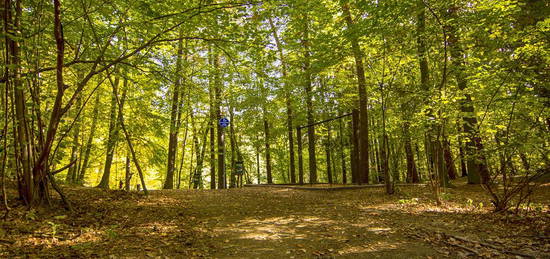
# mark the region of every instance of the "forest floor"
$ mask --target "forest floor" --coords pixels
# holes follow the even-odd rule
[[[529,257],[550,258],[550,185],[543,186],[532,198],[533,209],[519,214],[495,214],[490,211],[489,199],[480,186],[467,185],[462,178],[454,183],[456,188],[446,190],[442,207],[434,205],[429,187],[400,187],[396,195],[386,196],[382,188],[328,191],[259,187],[215,191],[205,190],[192,191],[181,190],[152,191],[150,196],[120,191],[106,191],[90,188],[65,188],[75,210],[71,212],[55,207],[28,211],[15,200],[9,201],[12,208],[6,220],[0,222],[0,257],[50,257],[54,258],[79,257],[152,257],[263,258],[414,258],[477,257],[516,258]],[[10,189],[10,197],[15,197],[14,189]]]

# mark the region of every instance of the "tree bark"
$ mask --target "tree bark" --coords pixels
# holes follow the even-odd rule
[[[231,157],[231,171],[230,184],[230,188],[236,188],[238,184],[237,185],[236,172],[236,153],[237,155],[236,148],[236,143],[234,127],[234,114],[233,107],[230,107],[230,137]]]
[[[455,76],[457,81],[458,88],[464,93],[464,97],[459,104],[463,120],[463,130],[467,138],[465,154],[466,154],[468,173],[468,182],[474,184],[487,183],[489,179],[489,174],[486,159],[483,153],[483,148],[482,139],[477,126],[478,124],[472,99],[470,94],[466,92],[467,82],[465,71],[466,70],[464,56],[464,52],[460,44],[460,35],[457,27],[450,25],[449,30],[448,44],[450,48],[450,54]],[[452,20],[458,18],[458,6],[452,6],[449,10],[449,15]]]
[[[124,104],[126,98],[127,90],[127,79],[125,78],[123,83],[124,87],[122,94],[120,98],[120,103],[116,103],[119,98],[115,93],[119,83],[119,79],[118,75],[115,79],[113,89],[111,104],[109,132],[107,143],[106,157],[105,161],[104,170],[101,180],[97,187],[99,188],[108,189],[110,188],[110,177],[112,162],[113,161],[115,148],[117,144],[120,128],[120,122],[123,115],[122,113]],[[117,104],[122,106],[117,109]]]
[[[82,97],[78,97],[76,102],[74,115],[76,120],[73,129],[72,144],[70,162],[77,160],[79,156],[80,144],[79,140],[80,136],[80,119],[75,117],[78,115],[78,111],[82,105]],[[71,184],[76,183],[77,179],[78,167],[78,163],[76,163],[69,168],[66,177],[65,182]]]
[[[181,75],[182,71],[183,53],[183,39],[180,38],[178,42],[174,86],[172,92],[170,124],[167,165],[167,169],[166,178],[162,189],[173,189],[174,185],[174,176],[177,152],[178,134],[179,133],[178,116],[180,108],[180,96],[182,92],[182,79]],[[179,37],[183,37],[183,30],[180,29]]]
[[[83,160],[78,177],[77,184],[83,185],[87,169],[89,164],[89,160],[91,152],[93,141],[96,131],[97,127],[97,123],[99,115],[100,95],[101,94],[97,93],[92,114],[92,123],[90,126],[90,132],[84,150],[84,156]]]
[[[289,161],[290,179],[291,183],[296,183],[295,166],[295,154],[294,150],[293,127],[293,114],[291,89],[288,84],[289,80],[287,76],[287,68],[286,59],[284,58],[284,54],[282,45],[278,35],[277,30],[271,18],[269,18],[269,22],[272,33],[274,37],[282,67],[281,71],[283,76],[284,84],[284,88],[286,111],[287,115],[286,120],[287,129],[288,133],[289,155]]]
[[[120,116],[118,116],[119,122],[121,127],[123,131],[129,149],[132,156],[133,161],[136,168],[140,177],[142,187],[145,195],[148,195],[148,191],[146,187],[144,176],[141,166],[137,158],[137,154],[136,153],[128,131],[127,130],[124,123],[123,110],[123,104],[121,99],[119,99],[118,94],[117,84],[112,84],[113,89],[113,93],[115,97],[116,103],[118,107],[118,112]],[[127,85],[126,84],[126,78],[125,81],[125,88],[122,97],[126,96]]]
[[[359,145],[358,174],[360,183],[369,183],[369,137],[368,133],[369,129],[368,120],[366,82],[363,61],[363,54],[359,45],[358,38],[353,32],[349,36],[349,40],[352,46],[352,50],[355,61],[358,84],[359,106]],[[351,14],[348,4],[346,2],[342,7],[348,29],[351,29],[355,26]]]
[[[131,156],[130,152],[127,152],[126,156],[125,165],[125,177],[124,188],[126,192],[130,191],[130,186],[131,178],[133,174],[131,172],[131,160],[130,158]]]
[[[325,145],[326,160],[327,174],[328,183],[331,184],[333,183],[332,167],[331,154],[331,137],[332,139],[330,125],[329,123],[327,126],[327,134],[328,134]]]
[[[298,182],[301,186],[302,185],[304,184],[304,180],[303,161],[303,154],[302,149],[303,151],[302,141],[302,137],[301,128],[299,127],[298,126],[296,131],[297,133],[297,145],[298,159],[299,173],[298,177],[299,177]]]
[[[359,175],[359,136],[358,138],[359,130],[359,113],[357,109],[354,109],[352,113],[351,132],[351,138],[352,150],[350,153],[351,160],[352,182],[356,184],[361,184],[361,179]]]
[[[269,123],[266,117],[266,112],[264,109],[264,129],[265,139],[264,137],[265,145],[266,169],[267,181],[268,185],[273,183],[271,167],[271,159],[270,140],[270,136]]]
[[[214,95],[215,81],[214,76],[212,73],[209,77],[209,100],[210,106],[209,110],[210,114],[210,137],[209,141],[210,149],[210,189],[216,189],[216,167],[215,134],[215,126],[217,123],[216,119],[215,104]],[[213,51],[209,50],[209,63],[213,65],[213,57],[212,52]]]
[[[414,155],[412,148],[410,132],[410,123],[406,121],[403,125],[404,138],[405,144],[404,142],[406,156],[407,170],[407,176],[406,181],[409,183],[418,183],[419,181],[418,173],[415,160]]]
[[[342,120],[339,120],[339,130],[340,152],[342,176],[342,182],[343,184],[347,184],[347,177],[346,162],[344,148],[344,135],[342,123]]]
[[[309,19],[306,13],[303,17],[303,33],[301,42],[303,50],[303,65],[304,85],[306,96],[307,122],[309,125],[314,123],[313,106],[313,94],[311,74],[310,54],[309,31]],[[309,169],[309,183],[317,183],[317,168],[315,146],[315,130],[314,126],[307,127],[308,145]]]

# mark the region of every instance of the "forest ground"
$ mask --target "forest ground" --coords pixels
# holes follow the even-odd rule
[[[461,179],[454,182],[456,188],[448,189],[444,195],[444,206],[438,206],[432,201],[429,187],[400,187],[394,196],[385,196],[383,188],[326,191],[260,187],[214,191],[206,190],[174,190],[152,191],[150,196],[120,191],[106,191],[90,188],[65,188],[75,210],[68,212],[57,207],[28,211],[15,200],[9,201],[13,208],[6,220],[0,222],[0,257],[131,257],[170,257],[251,258],[374,258],[430,258],[480,256],[484,257],[521,258],[521,255],[542,258],[550,258],[550,217],[549,213],[550,185],[543,186],[533,197],[534,210],[517,215],[491,213],[488,197],[479,186],[468,185]],[[14,189],[9,189],[10,197],[15,197]]]

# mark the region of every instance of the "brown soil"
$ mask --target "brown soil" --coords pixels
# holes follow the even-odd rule
[[[13,208],[6,221],[0,221],[0,257],[159,257],[262,258],[374,258],[430,258],[475,256],[505,258],[519,256],[550,257],[550,250],[548,201],[550,197],[550,186],[545,186],[536,193],[533,210],[519,215],[491,213],[488,198],[479,186],[470,186],[458,181],[455,188],[447,190],[443,207],[432,203],[429,187],[400,187],[397,195],[387,196],[382,188],[347,190],[319,191],[278,188],[254,187],[216,191],[205,190],[195,191],[181,190],[153,191],[149,197],[120,191],[104,191],[88,188],[69,188],[67,192],[75,208],[73,213],[55,207],[36,211],[28,211],[23,207],[15,207],[18,201],[10,201]]]

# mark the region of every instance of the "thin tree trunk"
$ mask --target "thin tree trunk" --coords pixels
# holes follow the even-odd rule
[[[459,133],[458,138],[459,155],[461,172],[461,177],[467,177],[468,173],[467,172],[467,167],[465,162],[464,147],[461,135]],[[459,120],[457,123],[458,128],[458,132],[463,132],[460,122]]]
[[[118,107],[118,111],[119,115],[118,117],[119,121],[118,122],[122,129],[130,151],[135,166],[137,170],[140,177],[142,187],[145,195],[148,195],[148,191],[146,187],[144,176],[142,169],[139,162],[130,136],[125,126],[123,114],[123,100],[119,99],[118,94],[117,84],[112,84],[113,89],[113,93],[116,99],[116,103]],[[126,97],[127,86],[125,81],[125,87],[122,97]]]
[[[79,173],[77,182],[79,185],[83,185],[86,173],[86,171],[88,168],[91,151],[93,142],[97,128],[97,123],[99,115],[100,95],[101,94],[97,93],[92,114],[92,123],[90,126],[90,131],[84,151],[84,156],[81,168]]]
[[[209,124],[210,128],[210,137],[209,141],[210,149],[210,189],[216,189],[216,166],[215,137],[215,125],[217,124],[216,119],[215,105],[214,94],[214,75],[209,75],[209,99],[210,107],[209,111],[210,115],[210,120]],[[211,54],[212,50],[209,50],[209,59],[210,59],[209,63],[213,65],[213,55]]]
[[[265,145],[266,169],[267,181],[268,185],[273,183],[271,167],[271,157],[270,142],[270,138],[269,123],[266,117],[266,112],[264,109],[264,130],[265,138],[264,136]]]
[[[125,177],[124,188],[126,192],[130,191],[130,186],[131,178],[133,174],[131,172],[131,161],[130,157],[131,155],[129,151],[128,151],[126,155],[125,166]]]
[[[127,90],[127,80],[125,77],[123,84],[124,86],[121,98],[120,99],[120,103],[116,103],[119,98],[114,92],[118,87],[119,81],[119,77],[117,76],[114,81],[113,94],[111,102],[111,110],[108,140],[107,141],[107,145],[106,158],[104,167],[104,171],[100,182],[97,187],[99,188],[108,189],[110,188],[110,179],[112,162],[114,157],[115,149],[116,145],[117,145],[120,128],[120,122],[123,115],[122,114],[124,103],[126,98]],[[119,104],[123,106],[116,109]]]
[[[257,183],[260,184],[261,184],[261,180],[260,167],[260,157],[259,144],[256,148],[256,159],[257,179]]]
[[[297,127],[297,145],[298,159],[299,173],[298,177],[299,177],[298,182],[301,186],[302,185],[304,184],[304,180],[303,161],[303,154],[302,137],[301,128],[299,127]]]
[[[331,154],[331,144],[330,144],[332,136],[331,135],[330,123],[329,125],[328,123],[327,128],[328,133],[327,139],[325,145],[326,158],[327,168],[327,175],[328,183],[331,184],[333,183],[332,167]]]
[[[74,115],[76,120],[73,129],[72,143],[71,152],[70,162],[77,160],[79,155],[80,145],[79,141],[80,135],[80,119],[75,117],[78,115],[78,111],[82,105],[82,98],[78,97],[76,102],[75,111]],[[65,182],[72,184],[76,183],[77,177],[78,167],[76,162],[74,165],[69,168],[66,177]]]
[[[341,166],[342,178],[342,182],[343,184],[347,184],[347,177],[346,164],[344,148],[344,136],[342,123],[342,119],[340,119],[339,122],[339,132],[340,150]]]
[[[186,149],[188,136],[188,119],[190,115],[186,118],[184,137],[181,147],[181,158],[177,176],[177,183],[176,188],[180,190],[182,173],[183,169],[185,160]],[[178,124],[181,124],[181,111],[182,107],[180,105],[180,109],[178,117]],[[177,127],[180,128],[180,125]],[[192,112],[191,110],[190,113]],[[190,165],[191,167],[191,162]]]
[[[359,136],[358,138],[359,130],[359,114],[358,110],[354,109],[352,113],[351,132],[350,136],[352,147],[350,154],[351,160],[352,182],[356,184],[361,184],[359,173]]]
[[[234,112],[233,107],[230,107],[230,137],[231,157],[231,171],[230,184],[230,188],[236,188],[238,184],[237,183],[236,174],[235,169],[236,171],[236,154],[237,156],[236,147],[236,143],[234,127]]]

